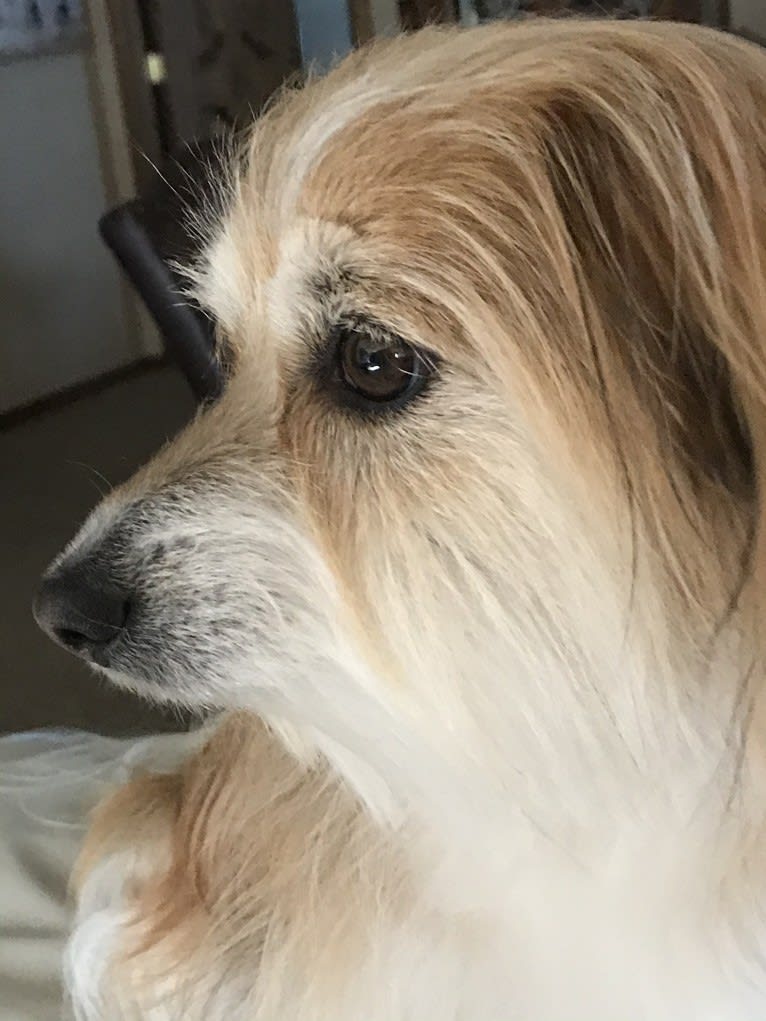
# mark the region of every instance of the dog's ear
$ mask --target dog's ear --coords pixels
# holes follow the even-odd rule
[[[689,38],[664,36],[658,32],[614,37],[617,45],[590,52],[579,66],[559,69],[560,79],[549,84],[538,106],[545,171],[559,227],[558,243],[567,253],[591,350],[580,353],[604,403],[617,448],[628,471],[644,472],[637,484],[646,487],[662,470],[685,502],[710,484],[755,508],[766,462],[766,53],[710,32]]]

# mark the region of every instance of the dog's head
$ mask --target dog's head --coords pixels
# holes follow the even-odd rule
[[[36,612],[48,632],[118,682],[158,699],[199,707],[247,706],[309,722],[362,754],[382,729],[406,743],[407,735],[456,760],[503,762],[523,773],[547,749],[576,748],[586,760],[606,746],[631,758],[655,755],[657,733],[705,715],[704,705],[735,705],[742,662],[744,563],[756,560],[766,339],[766,58],[754,47],[701,30],[655,25],[543,22],[462,32],[432,30],[354,55],[324,79],[282,98],[256,127],[224,185],[225,209],[210,227],[204,258],[189,270],[197,299],[216,318],[230,374],[225,393],[136,477],[105,500],[47,574]]]

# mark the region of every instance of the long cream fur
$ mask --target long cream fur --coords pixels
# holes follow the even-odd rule
[[[139,777],[100,808],[78,872],[79,907],[67,967],[77,1017],[163,1021],[751,1021],[766,1016],[766,874],[762,620],[764,557],[762,529],[766,378],[766,54],[712,31],[656,24],[536,21],[467,31],[432,30],[365,49],[304,90],[286,93],[255,127],[221,187],[224,209],[207,223],[205,257],[188,271],[198,298],[217,319],[232,376],[222,399],[96,512],[64,557],[87,554],[131,513],[125,556],[135,558],[156,610],[161,673],[108,669],[108,675],[153,697],[233,712],[176,774]],[[339,316],[365,314],[439,357],[438,380],[410,409],[373,423],[333,408],[310,366]]]

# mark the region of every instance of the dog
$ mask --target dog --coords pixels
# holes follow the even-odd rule
[[[766,55],[755,46],[700,27],[650,23],[533,20],[464,30],[432,28],[363,49],[305,88],[286,91],[233,152],[197,228],[206,244],[186,270],[191,295],[216,320],[227,379],[224,393],[127,484],[108,495],[46,574],[35,611],[44,629],[119,686],[211,717],[176,772],[144,772],[98,807],[76,873],[77,915],[66,962],[70,996],[77,1018],[167,1021],[745,1021],[766,1016],[766,778],[764,774],[763,541],[766,392]]]

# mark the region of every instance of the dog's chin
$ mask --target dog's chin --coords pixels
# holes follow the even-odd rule
[[[146,702],[202,715],[221,711],[227,708],[222,699],[213,696],[212,688],[200,677],[190,677],[183,679],[163,677],[161,669],[153,670],[150,663],[134,667],[119,667],[97,662],[95,658],[85,658],[97,675],[105,679],[110,685],[129,693]]]
[[[150,655],[143,657],[115,657],[110,661],[104,656],[101,663],[89,656],[83,657],[94,672],[109,684],[148,703],[177,710],[202,718],[228,711],[258,711],[273,702],[279,702],[278,695],[249,672],[239,691],[225,681],[225,673],[204,670],[205,664],[192,665],[182,655],[175,659],[169,650],[165,655],[155,658]],[[231,671],[236,673],[236,667],[232,663]]]
[[[99,676],[107,680],[111,685],[135,695],[143,700],[168,705],[188,705],[188,699],[179,697],[178,689],[173,689],[150,676],[120,670],[91,661],[90,665]]]

